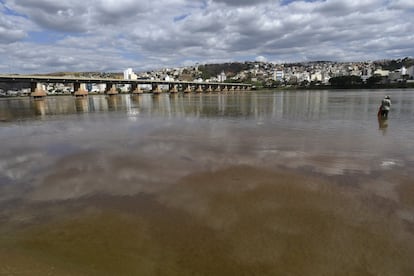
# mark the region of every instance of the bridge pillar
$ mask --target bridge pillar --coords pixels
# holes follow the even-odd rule
[[[152,92],[153,94],[157,94],[162,93],[162,91],[159,85],[160,84],[154,84],[153,82],[152,87]]]
[[[192,92],[191,85],[189,84],[187,84],[185,89],[184,92],[184,93],[188,93]]]
[[[213,90],[211,85],[208,85],[207,90],[206,88],[206,92],[212,92]]]
[[[221,86],[219,85],[217,85],[214,90],[214,92],[219,92],[217,93],[221,92]]]
[[[197,85],[196,93],[197,92],[198,93],[202,93],[203,91],[202,85]]]
[[[176,93],[178,92],[177,85],[175,84],[169,84],[169,93]]]
[[[86,84],[84,83],[78,83],[78,82],[73,84],[74,88],[74,96],[77,97],[83,97],[88,95],[88,91],[86,89]]]
[[[118,94],[118,90],[117,89],[116,84],[111,83],[107,83],[106,86],[105,94],[106,93],[108,95],[114,95]]]
[[[138,84],[136,83],[132,83],[131,88],[132,94],[142,94],[143,92],[140,88]]]
[[[227,85],[225,85],[222,90],[223,92],[227,92],[228,90]]]
[[[43,87],[42,83],[36,82],[31,82],[31,96],[35,98],[41,98],[47,96],[46,92],[43,88]]]

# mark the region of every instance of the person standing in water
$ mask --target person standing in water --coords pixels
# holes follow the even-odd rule
[[[387,96],[382,100],[379,112],[379,116],[382,118],[387,119],[391,104],[391,101],[389,96]]]

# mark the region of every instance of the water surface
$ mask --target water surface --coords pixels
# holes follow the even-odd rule
[[[414,275],[414,235],[414,90],[354,90],[350,91],[300,91],[209,94],[89,96],[85,99],[76,99],[68,96],[50,97],[40,101],[27,98],[0,99],[0,261],[0,274],[39,275],[280,275]],[[390,94],[393,105],[388,120],[378,121],[376,114],[380,100]]]

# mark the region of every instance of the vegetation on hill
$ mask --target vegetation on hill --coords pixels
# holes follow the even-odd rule
[[[207,64],[198,66],[198,69],[201,73],[201,78],[206,79],[217,76],[218,75],[222,72],[224,71],[225,72],[227,76],[233,76],[242,71],[246,70],[250,69],[249,68],[248,64],[244,63],[225,63],[221,64]]]
[[[406,57],[402,59],[390,60],[375,61],[374,64],[382,67],[382,69],[387,70],[393,71],[399,69],[403,67],[403,66],[407,68],[413,65],[414,65],[414,59],[412,58]]]
[[[339,76],[337,77],[333,77],[329,79],[329,83],[332,84],[330,85],[336,88],[352,88],[361,86],[363,83],[363,81],[361,77],[359,76]]]
[[[123,73],[113,72],[105,73],[107,72],[52,72],[54,73],[40,74],[36,74],[34,75],[49,76],[62,77],[69,76],[80,77],[99,78],[115,78],[115,79],[119,78],[123,78]]]
[[[341,89],[351,89],[370,88],[368,89],[375,88],[414,88],[414,83],[408,83],[404,81],[393,83],[388,82],[384,81],[385,79],[377,75],[375,75],[368,78],[365,83],[360,76],[344,76],[334,77],[329,80],[330,88]]]

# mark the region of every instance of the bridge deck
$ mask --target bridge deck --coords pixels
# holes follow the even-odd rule
[[[122,84],[148,84],[171,85],[176,85],[180,84],[191,85],[210,85],[217,86],[215,85],[238,86],[246,86],[250,88],[251,84],[239,83],[205,82],[183,81],[174,81],[152,80],[147,79],[129,80],[109,78],[94,78],[72,77],[45,76],[25,75],[0,75],[0,82],[27,82],[50,83],[89,83]]]

